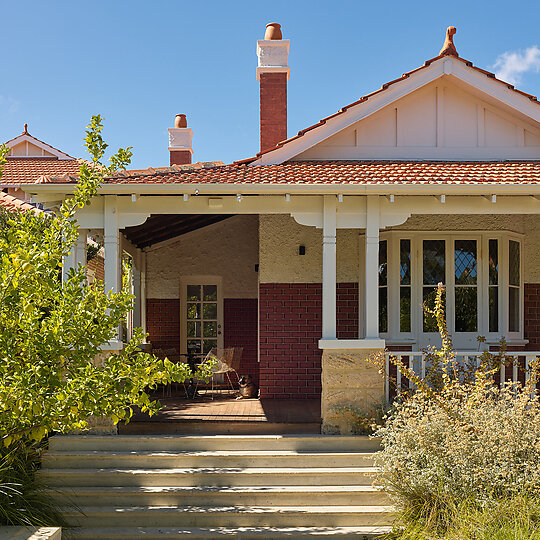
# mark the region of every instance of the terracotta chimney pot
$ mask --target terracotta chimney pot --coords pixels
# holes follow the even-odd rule
[[[185,114],[177,114],[175,118],[175,128],[187,128],[187,119]]]
[[[266,30],[264,38],[266,40],[281,40],[282,38],[281,25],[278,23],[270,23],[266,25]]]

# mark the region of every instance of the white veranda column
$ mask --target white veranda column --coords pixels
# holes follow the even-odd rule
[[[334,340],[337,338],[336,325],[336,281],[337,277],[336,266],[336,197],[333,195],[324,196],[323,221],[323,257],[322,298],[322,339]]]
[[[62,281],[65,282],[70,269],[77,268],[79,264],[86,265],[86,245],[87,229],[79,229],[78,236],[76,241],[65,258],[62,270]]]
[[[380,216],[379,197],[371,195],[367,197],[367,213],[365,253],[365,301],[366,339],[379,339],[379,293],[378,282],[379,260],[379,238]]]
[[[132,271],[133,275],[133,288],[135,299],[134,298],[133,317],[133,327],[141,327],[141,271],[135,264]]]
[[[140,325],[144,332],[146,332],[146,281],[146,253],[141,251],[140,256],[141,269],[140,274]]]
[[[83,266],[87,264],[87,251],[86,253],[87,245],[87,237],[88,231],[85,229],[79,229],[79,232],[76,245],[75,262],[75,266],[83,265]]]
[[[105,291],[119,292],[121,287],[120,254],[120,240],[118,224],[117,199],[116,195],[104,196],[104,249],[105,253],[104,268],[104,281]],[[120,338],[120,330],[117,336],[118,341]]]

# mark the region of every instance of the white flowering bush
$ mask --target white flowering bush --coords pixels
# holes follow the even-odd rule
[[[540,498],[540,403],[535,391],[537,378],[537,363],[531,366],[527,384],[509,383],[501,387],[493,383],[493,375],[499,368],[502,355],[484,354],[479,368],[469,372],[456,366],[452,343],[445,326],[442,298],[443,290],[440,285],[434,313],[437,318],[443,342],[442,348],[432,353],[435,376],[432,381],[421,380],[398,360],[394,360],[406,376],[412,379],[416,387],[415,391],[397,400],[384,425],[375,434],[381,438],[383,450],[376,457],[380,472],[377,482],[391,494],[404,515],[435,518],[438,511],[457,501],[473,501],[481,507],[497,500],[522,496]]]

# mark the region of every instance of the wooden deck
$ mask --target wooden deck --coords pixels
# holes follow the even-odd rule
[[[320,399],[249,399],[237,400],[234,396],[225,394],[212,397],[204,394],[193,400],[177,397],[158,398],[163,407],[157,414],[151,417],[141,412],[135,413],[129,425],[119,425],[120,433],[188,433],[200,432],[231,433],[318,432],[320,428]]]

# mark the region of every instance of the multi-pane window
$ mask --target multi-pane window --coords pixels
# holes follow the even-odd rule
[[[380,243],[379,269],[380,333],[392,334],[384,337],[391,343],[395,335],[396,343],[404,340],[411,341],[416,337],[419,347],[433,345],[438,339],[438,328],[432,312],[439,282],[445,286],[443,300],[449,331],[455,335],[455,343],[462,348],[476,346],[476,336],[485,336],[488,342],[498,342],[503,332],[513,334],[506,339],[516,339],[516,334],[523,332],[522,300],[523,288],[521,273],[521,244],[516,235],[500,232],[454,233],[438,232],[428,237],[420,232],[405,232],[406,236],[397,231],[385,233]]]
[[[399,326],[400,332],[411,332],[411,239],[400,239],[400,278],[399,298],[400,306],[400,319]]]
[[[478,277],[477,244],[476,240],[455,240],[454,245],[454,251],[455,285],[454,292],[455,308],[454,310],[455,316],[454,320],[456,332],[477,332],[478,328],[478,294],[477,287]]]
[[[488,294],[489,316],[489,325],[488,323],[489,332],[497,332],[499,329],[499,258],[498,239],[489,239],[489,275]]]
[[[518,332],[520,325],[520,246],[518,242],[511,240],[509,242],[509,258],[508,262],[509,268],[509,283],[508,300],[509,304],[508,315],[508,328],[509,332]]]
[[[388,267],[387,263],[388,259],[387,240],[382,240],[379,245],[379,332],[382,333],[388,332]]]
[[[217,347],[218,331],[218,308],[217,285],[187,285],[186,322],[187,348],[189,353],[198,354],[204,354],[210,351],[212,348]]]
[[[446,256],[445,251],[446,245],[444,240],[424,240],[422,252],[423,283],[422,292],[424,306],[433,311],[438,283],[445,283]],[[434,316],[424,309],[423,320],[423,332],[437,332],[437,324]]]

